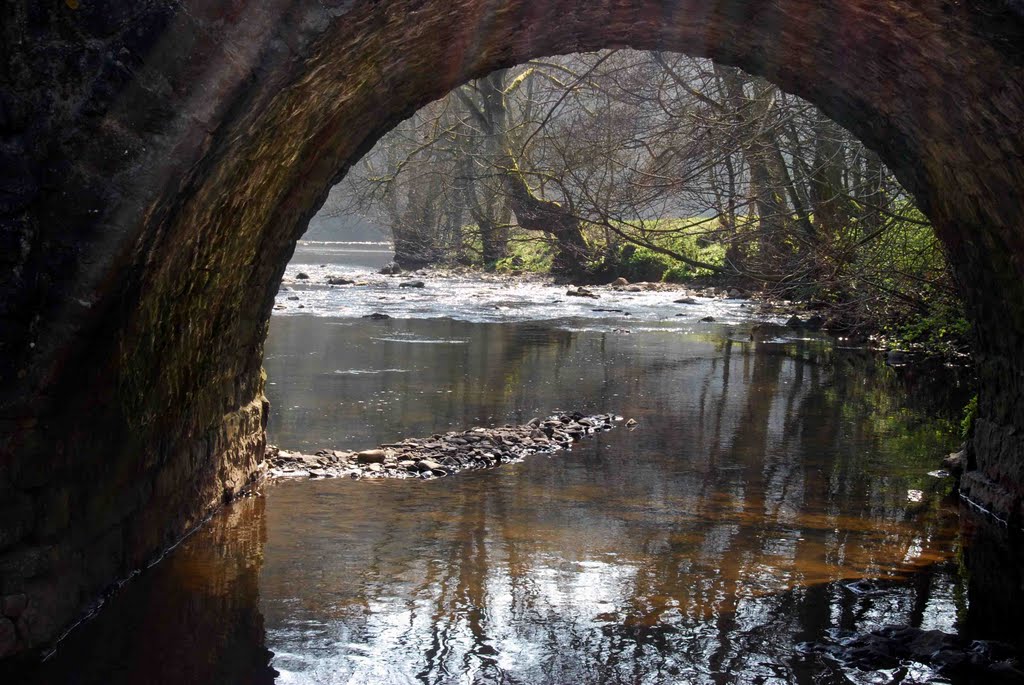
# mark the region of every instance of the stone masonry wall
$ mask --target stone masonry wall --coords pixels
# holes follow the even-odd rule
[[[394,124],[464,80],[541,55],[615,47],[678,50],[746,68],[815,103],[882,155],[932,219],[949,252],[976,326],[983,391],[968,491],[1005,514],[1019,508],[1024,492],[1024,380],[1024,146],[1018,124],[1024,117],[1024,25],[1015,6],[998,0],[896,2],[892,0],[185,0],[15,0],[0,7],[0,599],[0,657],[48,645],[111,583],[148,562],[259,473],[267,415],[260,364],[273,296],[296,241],[336,180]]]

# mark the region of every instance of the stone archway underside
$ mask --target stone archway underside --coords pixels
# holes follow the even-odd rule
[[[333,184],[389,127],[468,78],[543,55],[617,47],[675,50],[743,67],[811,101],[877,151],[921,202],[947,247],[976,329],[982,392],[967,492],[994,511],[1018,520],[1024,488],[1024,60],[1024,19],[1008,0],[556,0],[165,0],[47,3],[21,0],[0,9],[4,67],[0,77],[0,466],[0,656],[48,643],[110,582],[145,563],[255,477],[262,457],[266,411],[261,373],[262,346],[274,294],[296,241]]]

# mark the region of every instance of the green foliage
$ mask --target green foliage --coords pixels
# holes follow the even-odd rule
[[[968,402],[964,408],[963,415],[960,425],[960,436],[964,441],[969,440],[973,433],[974,425],[978,411],[978,396],[976,393]]]
[[[965,349],[970,327],[959,302],[950,298],[925,295],[926,311],[904,314],[888,324],[885,329],[902,347],[927,353],[945,355],[955,354]]]
[[[552,251],[548,242],[533,235],[521,233],[514,233],[509,243],[510,256],[497,262],[494,266],[495,271],[502,273],[515,273],[519,272],[546,273],[550,272],[552,260]]]
[[[685,282],[698,277],[712,275],[712,270],[693,266],[657,250],[627,242],[619,244],[612,252],[608,261],[603,265],[605,270],[610,271],[631,281],[650,281]],[[725,249],[720,243],[703,240],[706,228],[692,229],[693,224],[703,223],[700,218],[690,219],[666,219],[644,223],[642,230],[651,232],[639,237],[643,241],[693,260],[718,266],[724,263]]]
[[[895,222],[884,238],[864,246],[858,256],[858,263],[865,263],[873,268],[871,282],[874,286],[875,293],[867,292],[880,304],[876,306],[879,328],[903,348],[941,356],[951,356],[965,352],[969,347],[970,326],[966,318],[962,303],[956,295],[948,271],[947,261],[932,228],[921,223],[926,219],[916,208],[904,208],[903,213],[910,221]]]
[[[673,266],[674,261],[668,257],[645,248],[628,244],[621,247],[615,256],[616,272],[631,282],[646,281],[660,281],[667,270]]]

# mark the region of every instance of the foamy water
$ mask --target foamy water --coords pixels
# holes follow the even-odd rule
[[[368,249],[380,259],[387,253],[383,244],[311,243],[300,247],[287,270],[275,304],[275,316],[295,315],[346,318],[357,318],[377,313],[403,319],[447,318],[476,323],[497,322],[564,321],[567,327],[579,330],[622,327],[640,330],[653,326],[658,329],[692,330],[707,324],[703,319],[711,316],[716,323],[739,323],[766,319],[754,316],[755,306],[744,300],[707,297],[680,289],[631,292],[606,286],[588,287],[598,298],[567,296],[568,286],[532,278],[520,280],[483,274],[473,275],[454,275],[443,272],[421,272],[390,276],[377,273],[378,269],[336,259],[342,254],[349,256]],[[354,280],[358,284],[333,286],[326,282],[333,276]],[[423,281],[423,288],[401,287],[402,282]],[[695,298],[696,304],[682,304],[675,301],[688,296]],[[301,273],[307,274],[308,279],[296,278]]]

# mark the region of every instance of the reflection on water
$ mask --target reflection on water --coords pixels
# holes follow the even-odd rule
[[[150,683],[182,684],[269,685],[277,674],[269,665],[271,654],[264,645],[264,620],[259,608],[259,584],[266,534],[265,499],[253,497],[233,503],[170,553],[164,560],[123,587],[95,618],[70,634],[60,645],[56,653],[43,667],[22,673],[0,673],[0,682],[64,685],[94,685]]]
[[[926,475],[956,441],[952,421],[927,417],[904,398],[887,368],[814,339],[754,345],[741,328],[706,327],[692,334],[656,330],[626,334],[566,330],[537,324],[476,324],[443,320],[374,322],[284,316],[273,320],[267,350],[272,440],[286,448],[362,448],[408,436],[478,425],[520,422],[557,408],[617,412],[640,422],[635,432],[621,428],[590,438],[571,450],[492,470],[432,481],[302,481],[267,487],[266,496],[234,505],[114,601],[105,617],[127,629],[131,637],[109,637],[101,622],[79,632],[57,658],[105,675],[85,682],[266,682],[268,648],[277,683],[837,683],[900,682],[890,675],[847,672],[819,658],[798,659],[792,647],[834,628],[865,629],[893,622],[952,631],[979,611],[967,601],[956,507],[947,495],[950,483]],[[142,681],[108,657],[82,657],[98,639],[114,652],[139,651],[140,634],[171,646]],[[909,501],[908,490],[924,491],[920,502]]]
[[[957,549],[956,513],[945,498],[949,483],[925,475],[952,441],[951,423],[924,417],[904,407],[884,366],[813,340],[751,345],[741,330],[708,328],[703,334],[570,332],[534,325],[475,325],[450,321],[386,322],[334,326],[317,318],[275,320],[268,366],[280,407],[272,418],[273,439],[285,446],[356,448],[456,426],[518,422],[555,408],[616,412],[640,421],[637,431],[616,430],[585,441],[570,453],[430,483],[324,481],[281,485],[269,493],[263,607],[280,682],[831,682],[827,665],[794,663],[793,645],[834,627],[865,628],[898,621],[951,631],[965,607],[952,558]],[[391,345],[400,338],[469,341],[463,345]],[[324,374],[322,369],[398,369],[404,374]],[[305,341],[305,355],[289,355],[294,340]],[[909,488],[927,492],[921,503],[908,501]]]

